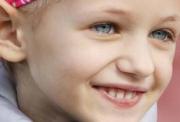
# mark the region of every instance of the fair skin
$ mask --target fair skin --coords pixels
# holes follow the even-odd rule
[[[172,67],[175,48],[180,32],[180,16],[179,14],[180,8],[178,0],[150,0],[152,1],[142,0],[135,1],[129,0],[75,0],[65,0],[45,8],[43,12],[41,11],[38,25],[33,26],[32,20],[27,20],[24,15],[3,1],[0,1],[0,6],[5,13],[1,15],[2,25],[0,31],[4,29],[12,31],[17,33],[7,33],[1,36],[0,45],[0,55],[6,60],[17,64],[15,71],[18,79],[17,88],[19,107],[23,111],[36,122],[68,122],[72,121],[91,122],[138,122],[144,114],[160,96],[169,83],[172,73]],[[13,23],[4,24],[5,20]],[[18,63],[24,60],[27,63]],[[119,93],[121,96],[117,97]]]

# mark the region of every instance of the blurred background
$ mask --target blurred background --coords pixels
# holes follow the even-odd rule
[[[172,80],[170,84],[165,92],[162,96],[158,104],[158,115],[159,117],[158,122],[180,122],[180,42],[178,42],[177,47],[175,59],[174,66],[174,72]]]

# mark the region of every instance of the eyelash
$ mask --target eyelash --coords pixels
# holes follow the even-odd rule
[[[117,24],[110,22],[100,22],[102,23],[97,23],[93,25],[90,27],[92,31],[97,32],[99,35],[100,33],[100,36],[106,35],[110,35],[117,34],[121,31],[120,30]],[[154,38],[158,40],[162,40],[164,42],[170,41],[174,41],[175,36],[174,32],[170,29],[165,29],[167,28],[163,29],[164,28],[156,30],[155,30],[150,33],[149,36],[150,38]],[[159,36],[161,36],[160,34],[165,34],[163,35],[162,36],[165,36],[161,39],[157,39],[160,38],[162,38]],[[156,35],[156,36],[152,34],[158,34],[160,35]],[[108,28],[109,26],[109,30]],[[154,36],[156,37],[153,37]]]

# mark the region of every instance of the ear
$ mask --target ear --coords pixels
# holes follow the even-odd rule
[[[26,57],[25,51],[21,37],[22,34],[20,30],[21,30],[18,23],[19,23],[21,22],[21,18],[22,16],[18,10],[10,5],[4,0],[0,0],[0,58],[2,58],[6,60],[6,61],[13,62],[19,62],[25,59]]]

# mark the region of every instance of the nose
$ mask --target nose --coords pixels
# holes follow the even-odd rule
[[[147,77],[153,74],[155,69],[154,61],[153,59],[151,50],[148,44],[149,43],[144,42],[140,41],[142,42],[136,43],[136,42],[130,45],[127,46],[129,47],[125,47],[123,53],[121,53],[122,55],[118,58],[116,62],[116,66],[118,70],[124,73],[130,74],[139,78],[142,78]]]

